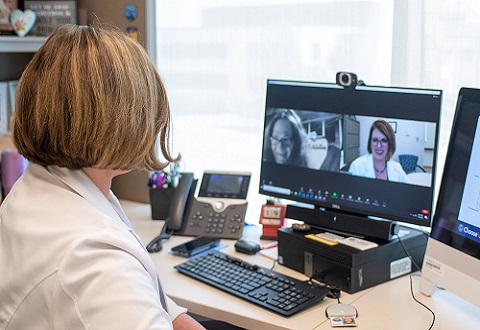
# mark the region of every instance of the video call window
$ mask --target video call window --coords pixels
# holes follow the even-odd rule
[[[265,130],[263,160],[267,162],[302,167],[324,171],[339,172],[349,175],[360,176],[368,178],[430,187],[432,180],[431,170],[433,159],[432,159],[435,134],[435,124],[426,122],[392,118],[384,118],[356,115],[341,115],[335,113],[277,108],[268,108],[266,114],[266,125]]]
[[[334,113],[274,108],[267,109],[264,145],[264,161],[309,168],[314,169],[338,172],[340,167],[342,139],[341,135],[342,127],[342,116]]]

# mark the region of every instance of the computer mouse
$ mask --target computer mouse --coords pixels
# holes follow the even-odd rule
[[[358,313],[355,307],[352,306],[347,304],[335,304],[328,306],[325,310],[326,315],[328,318],[333,317],[342,317],[351,316],[358,317]]]
[[[241,239],[236,242],[234,246],[236,251],[239,252],[251,255],[256,254],[261,248],[259,244],[242,239]]]

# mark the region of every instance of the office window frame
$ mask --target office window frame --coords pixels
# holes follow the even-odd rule
[[[439,26],[439,20],[432,16],[442,13],[431,9],[441,6],[433,0],[392,0],[391,47],[391,63],[389,69],[383,69],[381,79],[366,79],[366,84],[429,88],[444,89],[444,94],[438,163],[437,190],[439,186],[456,99],[459,88],[463,86],[475,87],[480,85],[480,75],[476,71],[470,76],[452,77],[452,81],[439,81],[436,77],[441,75],[443,68],[438,60],[439,72],[432,72],[432,64],[427,69],[428,63],[435,61],[435,36],[436,31],[432,31],[431,26]],[[202,154],[201,150],[196,150],[195,154],[182,152],[181,145],[178,150],[175,142],[178,138],[178,134],[186,134],[186,130],[181,131],[176,127],[184,124],[183,118],[178,118],[180,123],[176,123],[177,109],[173,106],[173,149],[184,154],[186,163],[183,167],[194,172],[199,176],[202,171],[217,164],[224,166],[222,162],[215,163],[211,157],[216,153],[208,152]],[[150,14],[147,18],[148,31],[147,48],[150,54],[157,64],[161,75],[164,66],[160,57],[158,40],[161,38],[155,24],[157,18],[155,14],[161,4],[154,0],[147,0],[147,7]],[[233,137],[224,136],[232,139],[231,145],[254,144],[256,149],[250,156],[257,159],[256,167],[247,169],[253,171],[251,191],[255,191],[256,180],[260,165],[261,132],[256,132],[251,140],[245,141],[238,141]],[[479,13],[479,6],[472,0],[467,0],[471,4],[465,9],[455,8],[459,14],[457,18],[452,18],[451,24],[456,28],[456,19],[461,24],[465,17],[469,17],[469,11]],[[207,133],[203,127],[194,127],[195,116],[190,121],[192,135],[197,137]],[[231,121],[237,121],[247,130],[249,123],[241,118],[232,116],[226,118]],[[169,82],[170,77],[166,77],[167,92],[175,99],[175,92]],[[202,113],[197,115],[215,122],[215,114]],[[455,4],[442,4],[442,9],[446,12],[455,6]],[[256,107],[264,101],[257,99],[263,96],[256,96]],[[359,79],[367,78],[364,72],[359,72]],[[257,123],[256,130],[263,130],[262,123]],[[357,3],[362,1],[345,1],[346,5]],[[265,1],[261,3],[282,3],[283,1]],[[346,68],[339,68],[335,71],[347,71]],[[240,76],[239,84],[245,84]],[[284,77],[272,76],[268,78],[286,78]],[[333,1],[317,1],[323,3],[328,3]],[[263,114],[264,109],[257,109]],[[210,3],[221,3],[213,0]],[[260,196],[262,203],[265,198]],[[449,57],[455,59],[455,54]],[[324,80],[333,81],[333,78]],[[437,36],[439,40],[443,36]],[[323,81],[318,79],[314,81]]]

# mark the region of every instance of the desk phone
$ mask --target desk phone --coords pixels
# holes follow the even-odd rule
[[[194,178],[192,173],[184,173],[181,178],[172,198],[169,214],[166,220],[167,228],[177,235],[194,236],[211,236],[232,239],[239,239],[242,234],[248,203],[246,199],[250,181],[251,173],[245,172],[231,172],[205,171],[202,180],[197,197],[195,197],[197,182]]]

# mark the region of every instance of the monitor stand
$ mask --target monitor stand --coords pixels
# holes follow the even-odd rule
[[[361,216],[321,209],[317,207],[313,208],[309,208],[295,205],[287,205],[286,218],[303,221],[313,227],[345,233],[349,233],[358,236],[362,236],[389,241],[397,234],[398,230],[396,223],[390,220],[378,219],[373,219]]]

